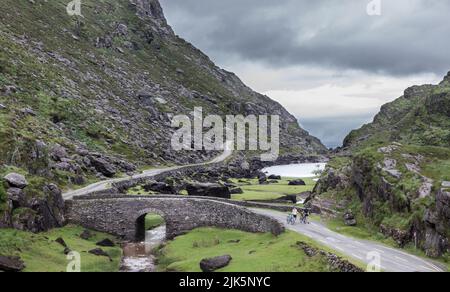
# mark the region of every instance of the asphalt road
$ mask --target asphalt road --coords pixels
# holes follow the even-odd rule
[[[351,238],[332,231],[322,224],[318,222],[312,222],[306,225],[298,223],[295,225],[290,225],[286,224],[287,214],[275,211],[256,209],[252,209],[254,212],[275,218],[282,223],[290,230],[300,233],[342,254],[346,255],[366,264],[373,263],[374,257],[378,257],[381,271],[392,272],[446,272],[447,268],[443,264],[437,263],[431,260],[425,259],[409,254],[402,250],[389,247],[379,243]]]

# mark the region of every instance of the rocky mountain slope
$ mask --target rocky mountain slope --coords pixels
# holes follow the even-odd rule
[[[216,154],[192,151],[181,154],[170,150],[170,134],[175,130],[170,127],[171,117],[177,114],[190,114],[196,105],[204,108],[204,114],[279,114],[282,121],[282,147],[285,152],[294,151],[308,154],[326,151],[320,142],[298,126],[296,120],[279,104],[245,86],[236,76],[217,67],[201,52],[175,35],[165,19],[157,0],[84,1],[82,8],[83,17],[71,17],[66,14],[65,6],[67,1],[19,1],[5,0],[1,23],[0,87],[2,108],[0,118],[3,126],[0,135],[3,142],[0,152],[2,162],[28,168],[33,172],[46,171],[46,158],[32,164],[29,160],[39,160],[37,156],[49,154],[55,168],[68,172],[80,172],[79,168],[91,165],[67,160],[81,160],[85,157],[98,162],[92,165],[104,175],[111,176],[114,171],[129,171],[134,168],[124,161],[145,165],[160,163],[185,163],[203,160]],[[107,154],[112,157],[100,157]]]
[[[379,114],[375,117],[373,122],[357,130],[351,132],[346,138],[344,142],[344,148],[351,148],[369,146],[378,143],[380,144],[393,141],[401,142],[405,142],[409,144],[450,147],[450,72],[439,85],[430,85],[414,86],[406,89],[403,96],[394,101],[383,106]]]
[[[401,246],[416,245],[424,250],[430,256],[436,257],[445,255],[449,251],[450,227],[450,72],[439,85],[431,85],[417,86],[407,89],[404,96],[393,102],[384,106],[372,123],[352,132],[346,139],[343,151],[331,161],[315,188],[313,205],[334,216],[345,216],[347,224],[353,225],[355,216],[359,225],[366,226],[370,229],[376,229],[385,235],[392,238]]]
[[[140,168],[155,165],[184,164],[208,160],[218,154],[204,151],[175,152],[171,150],[170,141],[173,130],[170,126],[172,116],[179,114],[191,114],[195,106],[203,107],[204,114],[235,115],[264,114],[281,115],[281,150],[283,154],[311,155],[327,152],[321,142],[299,127],[296,119],[279,104],[247,87],[234,74],[220,69],[203,53],[176,35],[167,23],[158,0],[82,0],[81,16],[69,16],[66,12],[67,0],[2,0],[2,11],[0,21],[0,177],[13,172],[25,176],[29,185],[21,191],[6,182],[0,187],[0,212],[5,209],[20,215],[39,212],[34,200],[52,182],[61,187],[68,187],[136,171]],[[20,198],[14,206],[12,202],[14,188]],[[19,222],[37,221],[31,215]]]

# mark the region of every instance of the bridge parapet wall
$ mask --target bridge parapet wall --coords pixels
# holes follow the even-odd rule
[[[76,200],[66,201],[66,216],[69,222],[91,229],[116,235],[126,240],[134,241],[139,233],[139,218],[148,213],[157,213],[165,219],[167,231],[166,237],[170,239],[199,227],[216,227],[230,229],[236,229],[248,232],[280,234],[284,231],[284,227],[276,220],[266,216],[258,214],[244,208],[227,203],[210,200],[190,198],[158,197],[146,198],[138,197],[136,198],[119,198]]]

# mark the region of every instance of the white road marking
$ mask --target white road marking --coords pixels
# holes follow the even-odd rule
[[[363,259],[362,257],[355,254],[350,254],[355,258],[356,258],[360,260],[364,260]]]
[[[436,271],[434,269],[430,269],[430,268],[423,266],[419,266],[422,268],[429,271],[434,271],[432,272]]]
[[[337,246],[334,246],[334,248],[342,252],[344,252],[344,249]]]
[[[399,260],[403,262],[409,263],[409,261],[405,259],[401,258],[397,256],[395,256],[395,259]]]

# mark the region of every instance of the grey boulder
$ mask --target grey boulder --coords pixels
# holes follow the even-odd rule
[[[0,271],[7,272],[18,272],[22,271],[25,267],[25,265],[23,261],[18,257],[0,256]]]
[[[189,196],[212,197],[224,198],[229,199],[231,198],[231,194],[228,188],[219,184],[209,183],[192,183],[187,185],[186,189],[188,193]]]
[[[296,180],[290,181],[289,184],[291,186],[304,186],[306,185],[305,181],[301,180],[302,179],[298,179]]]
[[[212,258],[204,259],[200,262],[200,267],[203,272],[213,272],[217,270],[225,267],[228,266],[232,259],[233,258],[229,255],[226,255],[217,257]]]
[[[15,187],[21,189],[26,188],[24,187],[28,186],[28,183],[25,177],[22,175],[15,173],[10,173],[4,177],[5,181],[12,187]]]

